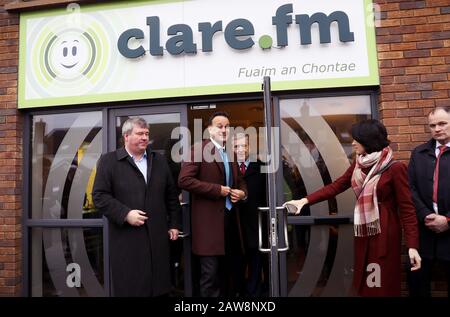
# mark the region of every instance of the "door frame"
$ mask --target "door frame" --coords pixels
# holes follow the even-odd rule
[[[68,109],[57,109],[57,108],[33,110],[24,112],[23,155],[23,185],[22,206],[23,210],[22,217],[22,276],[21,297],[32,297],[31,290],[32,289],[30,264],[31,260],[30,252],[31,248],[31,230],[35,228],[42,229],[68,229],[73,228],[77,229],[94,228],[102,228],[103,266],[104,293],[106,297],[110,296],[111,286],[110,288],[109,251],[109,242],[108,223],[105,217],[94,219],[31,219],[32,179],[32,146],[33,116],[46,115],[66,114],[102,111],[102,152],[104,152],[107,138],[105,131],[106,120],[104,107],[95,107]]]
[[[364,89],[360,90],[335,91],[323,92],[309,92],[302,94],[292,94],[286,95],[280,94],[273,97],[273,114],[274,126],[280,129],[281,120],[280,111],[280,100],[293,99],[318,98],[330,97],[353,96],[365,95],[370,97],[370,105],[371,115],[374,120],[379,118],[377,91]],[[353,224],[353,217],[335,215],[326,217],[314,216],[304,216],[300,218],[293,216],[284,217],[284,215],[278,215],[280,224],[277,228],[277,240],[281,248],[285,247],[282,241],[285,241],[285,226],[290,225],[314,226],[315,225],[330,225]],[[279,253],[279,280],[275,282],[280,288],[280,297],[288,297],[288,276],[286,252]],[[279,168],[276,174],[276,198],[277,202],[276,206],[280,206],[284,203],[283,190],[283,170]],[[278,153],[281,153],[281,133],[277,141],[278,143]],[[288,211],[282,210],[283,214]],[[274,283],[271,279],[269,283]],[[283,222],[287,219],[287,223]]]
[[[187,114],[187,104],[167,104],[169,105],[157,106],[133,106],[110,109],[108,113],[108,125],[107,130],[108,137],[107,152],[115,150],[117,145],[116,142],[117,138],[116,133],[116,118],[122,116],[129,116],[150,115],[180,113],[180,127],[188,127]],[[182,193],[182,201],[181,205],[182,211],[182,227],[183,249],[184,277],[184,296],[191,297],[193,293],[192,274],[192,263],[191,240],[189,200],[189,194],[183,190]]]

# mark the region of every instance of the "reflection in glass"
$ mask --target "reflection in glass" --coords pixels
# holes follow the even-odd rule
[[[346,96],[303,99],[290,99],[280,100],[281,134],[281,151],[284,182],[283,187],[284,201],[302,198],[341,176],[350,165],[353,158],[352,147],[351,126],[358,121],[371,118],[370,96]],[[338,227],[320,226],[308,227],[290,224],[289,228],[294,247],[288,254],[288,273],[291,283],[289,296],[347,296],[351,278],[351,268],[353,256],[353,236],[351,226],[343,225]],[[304,209],[301,216],[324,216],[335,215],[352,216],[355,198],[350,189],[335,198]]]
[[[335,264],[337,251],[337,245],[339,238],[339,234],[345,227],[352,231],[352,225],[326,226],[318,226],[321,231],[329,233],[324,234],[320,240],[314,242],[315,244],[311,245],[309,237],[304,237],[305,227],[298,225],[296,226],[291,226],[288,232],[289,237],[290,249],[287,256],[288,274],[288,279],[287,283],[289,296],[347,296],[347,290],[350,288],[352,280],[352,270],[351,266],[344,267],[340,274],[339,283],[334,284],[332,290],[328,284],[330,275]],[[324,253],[325,257],[320,274],[310,294],[306,294],[301,288],[303,280],[307,279],[307,272],[303,269],[305,264],[307,255],[311,258],[311,254]],[[309,254],[308,251],[309,246],[312,250]],[[295,288],[297,281],[299,282]],[[318,250],[323,252],[317,252]]]
[[[92,201],[92,190],[96,163],[101,154],[102,148],[102,112],[77,113],[33,116],[32,145],[32,199],[31,218],[36,219],[73,219],[100,218],[101,216],[96,210]]]
[[[164,155],[168,148],[169,148],[169,144],[176,142],[178,140],[171,141],[171,134],[173,129],[180,126],[180,113],[170,113],[166,114],[162,114],[140,115],[138,116],[146,120],[149,125],[149,136],[150,138],[149,143],[154,151],[156,151]],[[122,116],[116,118],[116,148],[123,147],[122,127],[126,120],[130,119],[130,116]]]
[[[37,247],[32,249],[33,254],[31,262],[31,296],[36,297],[92,297],[105,296],[104,288],[103,255],[103,243],[102,228],[89,228],[51,229],[33,228],[31,232],[31,240]],[[79,288],[77,283],[79,281]]]

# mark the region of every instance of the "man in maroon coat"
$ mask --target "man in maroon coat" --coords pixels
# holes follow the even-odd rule
[[[199,256],[201,270],[200,283],[200,296],[205,297],[216,297],[220,295],[233,296],[240,291],[242,277],[241,262],[239,258],[241,254],[241,240],[238,222],[238,213],[233,204],[246,198],[247,192],[246,186],[238,170],[238,165],[232,154],[232,148],[225,149],[230,124],[228,114],[221,112],[216,112],[210,117],[208,129],[211,138],[193,146],[189,162],[183,161],[178,181],[179,187],[191,193],[191,201],[192,243],[193,253]],[[230,276],[232,281],[227,281]]]

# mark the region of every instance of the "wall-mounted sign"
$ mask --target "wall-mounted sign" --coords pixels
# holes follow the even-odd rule
[[[260,91],[263,76],[271,76],[273,90],[379,85],[371,0],[352,0],[342,1],[320,0],[313,1],[305,0],[194,0],[190,1],[140,1],[102,5],[71,6],[66,10],[21,14],[19,97],[19,108],[170,97],[251,92]]]

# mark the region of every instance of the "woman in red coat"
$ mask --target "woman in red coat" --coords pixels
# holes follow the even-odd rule
[[[420,269],[421,259],[417,251],[418,245],[418,226],[414,206],[412,202],[407,177],[407,169],[405,165],[394,160],[387,136],[386,128],[377,120],[366,120],[356,124],[352,127],[353,147],[356,153],[356,159],[346,172],[334,182],[300,200],[294,200],[284,203],[294,205],[296,209],[295,214],[299,214],[305,204],[313,204],[330,199],[351,187],[354,191],[357,198],[354,214],[354,262],[353,291],[360,296],[400,296],[401,276],[401,254],[402,226],[404,230],[404,235],[412,270]]]

